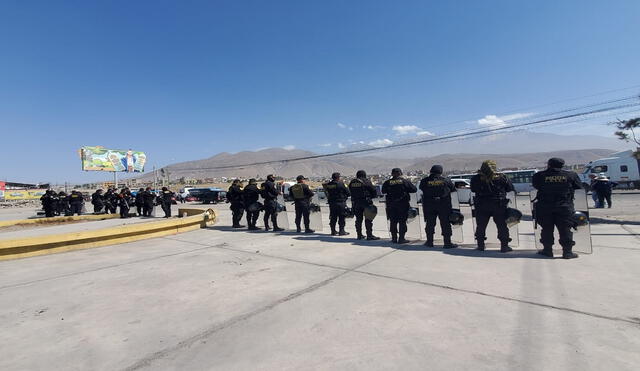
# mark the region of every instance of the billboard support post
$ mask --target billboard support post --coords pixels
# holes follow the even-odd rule
[[[113,172],[114,178],[114,189],[117,189],[118,187],[118,183],[117,172],[115,171]]]

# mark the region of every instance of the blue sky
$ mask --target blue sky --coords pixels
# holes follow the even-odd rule
[[[212,1],[5,1],[0,2],[0,125],[4,133],[0,154],[0,179],[20,181],[77,181],[109,178],[108,174],[83,174],[76,152],[82,144],[147,151],[150,165],[204,158],[222,151],[234,152],[259,148],[293,146],[314,151],[331,151],[351,141],[373,143],[397,140],[398,134],[443,133],[456,128],[441,124],[467,119],[460,127],[480,126],[479,120],[494,120],[488,115],[537,113],[518,109],[640,84],[638,28],[639,0],[616,1]],[[609,135],[610,129],[597,123],[561,128],[561,132]],[[639,93],[631,88],[604,98]],[[542,111],[571,106],[580,102],[568,102]]]

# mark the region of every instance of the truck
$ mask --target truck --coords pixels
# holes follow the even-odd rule
[[[592,174],[597,175],[605,175],[611,181],[618,183],[620,188],[640,188],[640,159],[635,156],[633,150],[628,150],[614,153],[608,157],[599,159],[592,161],[585,165],[585,170],[579,175],[585,189],[589,189],[591,180],[588,176]]]

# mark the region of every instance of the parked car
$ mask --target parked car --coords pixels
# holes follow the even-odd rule
[[[215,204],[223,202],[226,202],[226,192],[220,189],[216,188],[194,188],[189,191],[190,197],[194,198],[199,201],[205,204]]]

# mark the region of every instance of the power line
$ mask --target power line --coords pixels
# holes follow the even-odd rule
[[[639,107],[640,103],[630,103],[569,114],[561,116],[531,121],[523,123],[501,127],[497,127],[453,133],[433,138],[428,138],[410,142],[393,144],[385,147],[357,149],[348,151],[298,157],[294,158],[265,161],[243,164],[196,168],[189,168],[179,169],[182,171],[197,171],[212,170],[237,169],[249,166],[264,165],[279,163],[285,163],[348,155],[374,152],[384,150],[388,150],[423,144],[435,143],[465,138],[470,138],[484,134],[490,135],[496,133],[512,131],[516,129],[537,126],[541,124],[545,124],[552,125],[556,121],[588,116],[606,112],[614,111],[632,107]],[[609,102],[621,102],[632,98],[621,98]],[[577,109],[570,109],[563,112],[575,111]]]

